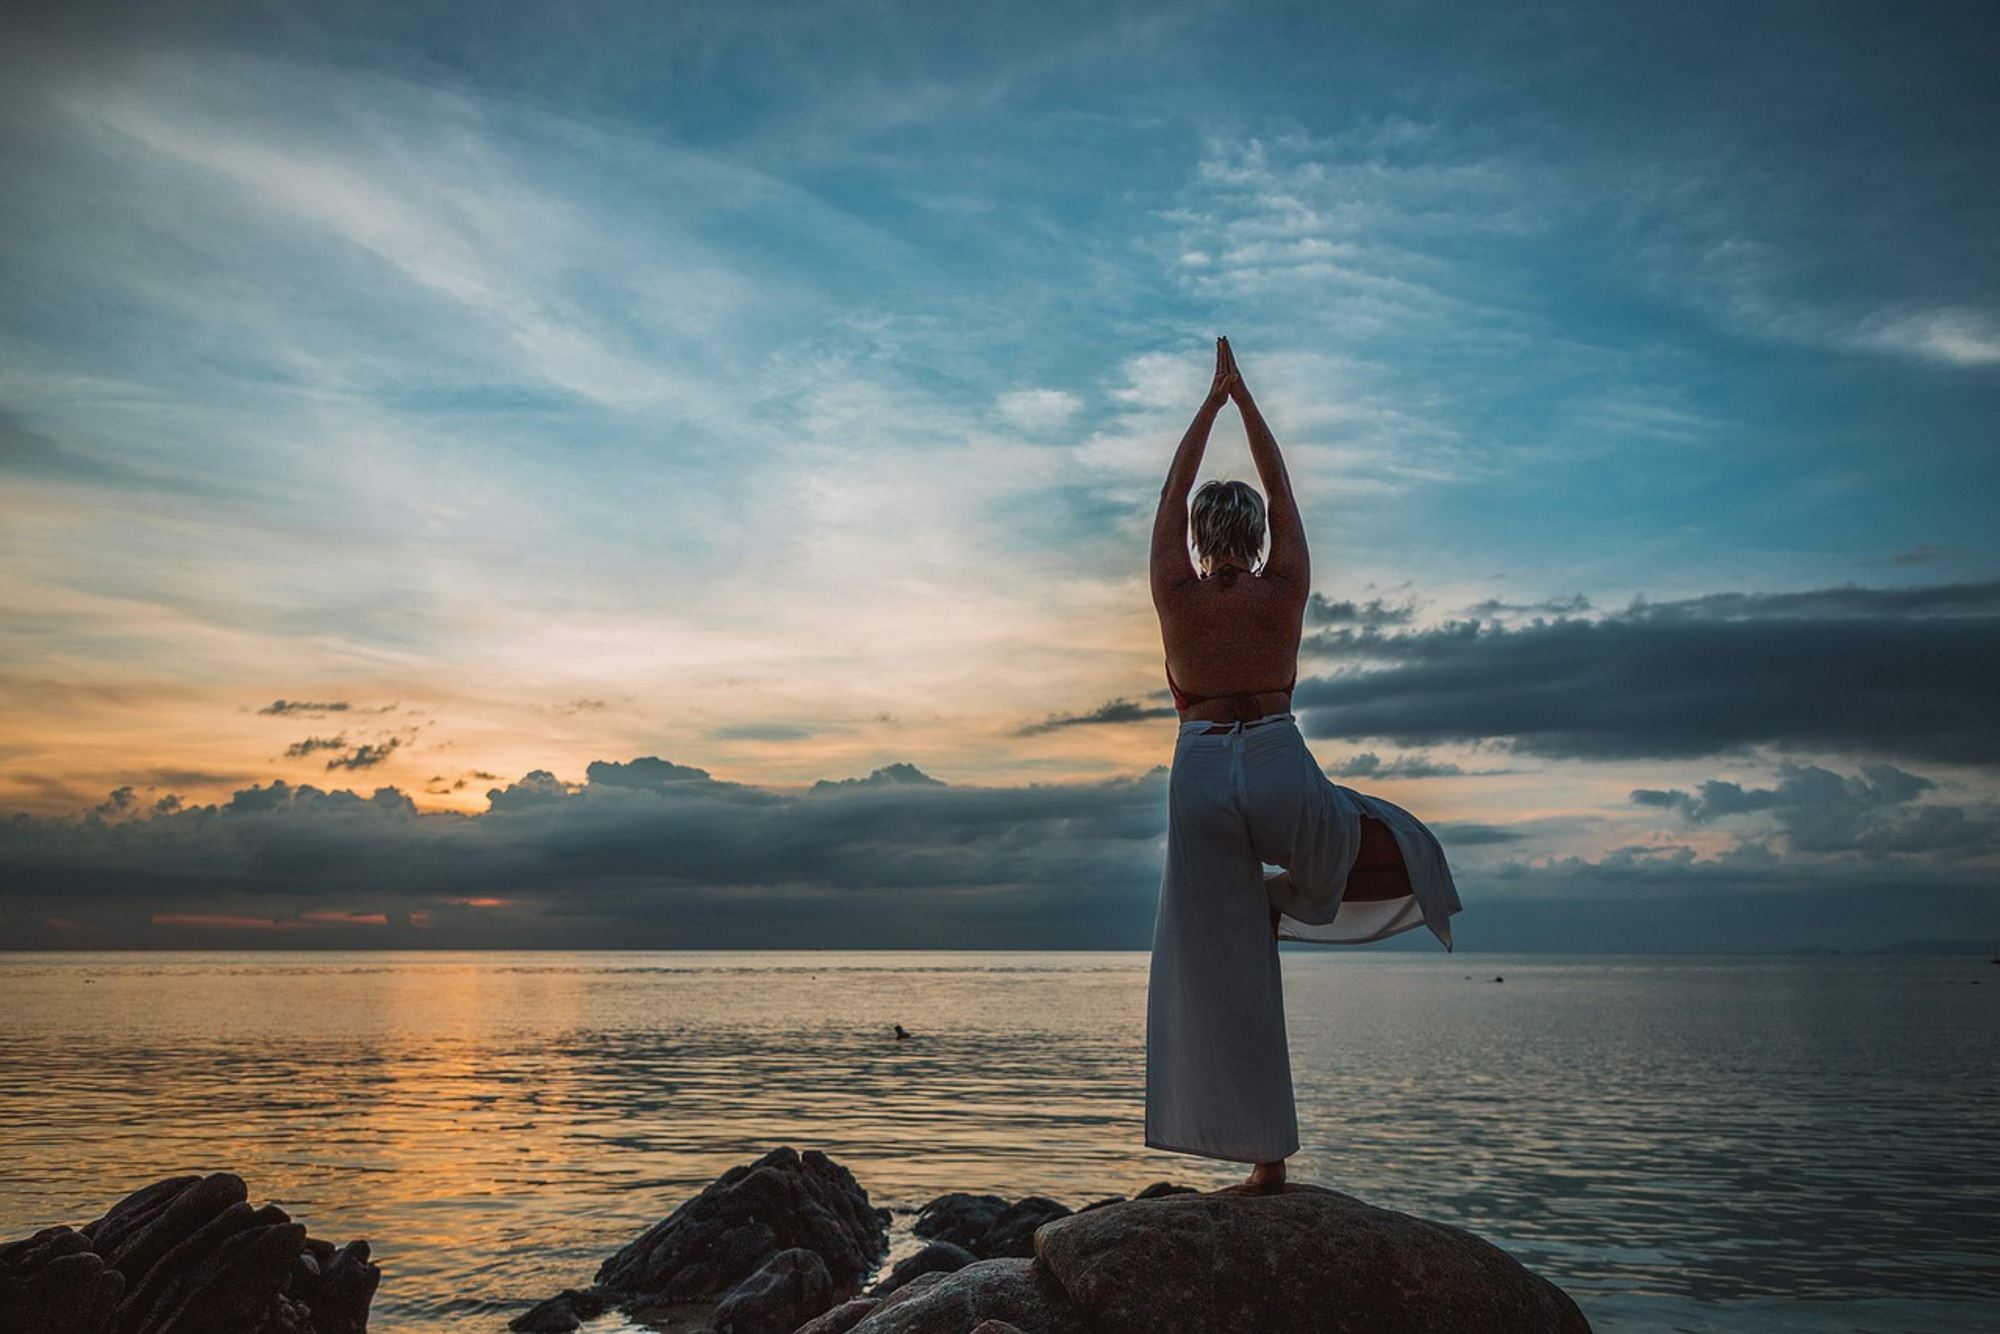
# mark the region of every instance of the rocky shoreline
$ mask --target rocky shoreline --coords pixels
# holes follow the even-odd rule
[[[338,1247],[315,1238],[274,1204],[251,1208],[245,1181],[232,1173],[171,1177],[130,1194],[99,1218],[76,1229],[59,1225],[0,1247],[0,1331],[48,1334],[363,1334],[380,1275],[364,1240]]]
[[[1588,1334],[1589,1324],[1569,1296],[1475,1234],[1306,1184],[1275,1192],[1201,1191],[1162,1182],[1132,1197],[1097,1200],[1074,1210],[1055,1199],[950,1193],[924,1205],[913,1228],[925,1245],[881,1275],[891,1221],[846,1168],[818,1152],[782,1147],[732,1169],[604,1261],[590,1282],[536,1302],[507,1323],[516,1334],[569,1334],[614,1309],[631,1321],[732,1334],[1313,1334],[1324,1331],[1376,1334]],[[363,1334],[380,1273],[363,1241],[338,1248],[313,1238],[272,1204],[252,1210],[241,1178],[221,1173],[170,1179],[136,1192],[81,1229],[52,1228],[0,1248],[0,1329],[53,1334]]]

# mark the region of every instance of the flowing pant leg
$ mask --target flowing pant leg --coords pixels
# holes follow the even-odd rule
[[[1285,724],[1250,732],[1244,756],[1247,822],[1253,849],[1260,862],[1284,868],[1283,873],[1264,881],[1268,902],[1291,918],[1310,923],[1330,923],[1336,915],[1360,846],[1361,808],[1325,776],[1295,725]]]
[[[1254,854],[1261,862],[1286,869],[1264,881],[1268,903],[1282,914],[1279,926],[1284,939],[1331,944],[1359,944],[1427,925],[1447,949],[1452,948],[1449,919],[1461,907],[1441,844],[1424,823],[1395,803],[1336,784],[1325,775],[1294,723],[1287,722],[1247,732],[1243,756],[1246,819]],[[1362,817],[1380,821],[1395,839],[1412,891],[1405,896],[1365,901],[1346,900],[1345,893],[1360,850]]]

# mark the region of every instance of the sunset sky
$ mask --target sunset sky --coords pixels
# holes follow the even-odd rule
[[[1331,777],[1409,808],[1438,831],[1459,881],[1461,949],[1780,949],[2000,936],[2000,149],[1993,133],[2000,26],[1983,6],[1784,5],[672,5],[10,6],[0,46],[0,945],[1147,945],[1158,882],[1174,724],[1144,561],[1158,487],[1226,332],[1286,455],[1309,529],[1315,582],[1295,711]],[[1233,408],[1220,418],[1203,476],[1255,476]]]

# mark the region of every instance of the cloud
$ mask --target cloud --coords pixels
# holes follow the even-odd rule
[[[1166,769],[1103,782],[984,788],[942,784],[906,762],[882,766],[863,779],[823,780],[809,791],[787,793],[716,780],[695,767],[646,757],[594,764],[581,784],[539,770],[491,793],[485,813],[421,812],[394,787],[366,795],[277,782],[241,790],[224,803],[122,819],[17,817],[0,822],[0,899],[94,905],[90,914],[107,935],[146,941],[153,913],[217,914],[256,918],[315,909],[403,920],[410,912],[440,913],[432,939],[564,943],[1027,945],[1136,942],[1150,921],[1164,830]],[[452,900],[510,901],[483,911],[478,925],[454,924]],[[27,915],[1,908],[0,942]]]
[[[1707,780],[1694,792],[1680,789],[1636,789],[1629,795],[1633,803],[1676,811],[1690,827],[1768,813],[1791,853],[1813,854],[1944,853],[1954,858],[2000,852],[2000,804],[1986,802],[1960,805],[1920,800],[1940,786],[1935,780],[1885,763],[1862,764],[1856,774],[1845,775],[1813,764],[1785,761],[1777,767],[1777,782],[1770,788],[1746,788],[1733,781]]]
[[[1466,615],[1478,617],[1493,617],[1502,615],[1529,614],[1569,615],[1591,611],[1591,602],[1583,594],[1578,593],[1565,597],[1556,597],[1533,603],[1513,603],[1500,598],[1489,598],[1466,609]]]
[[[1792,593],[1731,593],[1634,606],[1594,620],[1561,618],[1509,629],[1459,621],[1399,634],[1345,627],[1309,635],[1303,652],[1352,661],[1339,673],[1300,680],[1293,699],[1310,737],[1383,737],[1410,746],[1496,739],[1519,753],[1582,759],[1674,758],[1725,754],[1770,745],[1992,766],[2000,760],[2000,623],[2000,582],[1889,589],[1831,588]]]
[[[325,767],[329,770],[358,770],[372,767],[388,759],[402,743],[400,738],[392,737],[377,743],[365,743],[357,746],[347,754],[328,760]]]
[[[1448,848],[1518,842],[1528,837],[1523,831],[1477,822],[1449,822],[1439,821],[1430,826],[1442,844]]]
[[[1055,430],[1064,426],[1082,410],[1082,400],[1073,394],[1062,390],[1034,388],[1010,391],[1001,395],[997,403],[998,412],[1010,424],[1026,432],[1041,433]]]
[[[2000,321],[1985,311],[1961,307],[1949,307],[1890,316],[1881,316],[1864,323],[1854,336],[1857,345],[1950,366],[1975,367],[2000,364]]]
[[[260,716],[318,716],[349,711],[352,707],[347,701],[315,702],[293,701],[280,698],[258,710]]]
[[[324,750],[341,750],[346,748],[348,744],[345,734],[327,738],[310,736],[287,747],[284,753],[286,758],[303,758]]]
[[[1124,724],[1178,717],[1178,711],[1170,705],[1145,705],[1122,697],[1109,701],[1088,713],[1069,715],[1052,715],[1041,721],[1024,725],[1015,731],[1018,736],[1038,735],[1071,727],[1107,724]]]
[[[642,757],[626,763],[594,761],[587,767],[586,780],[590,785],[657,790],[684,783],[711,783],[715,782],[706,770],[676,764],[654,757]]]
[[[1396,607],[1387,606],[1379,597],[1361,605],[1352,600],[1331,600],[1321,593],[1313,592],[1309,596],[1304,615],[1305,626],[1338,625],[1377,626],[1409,623],[1415,617],[1414,603]]]
[[[944,783],[924,773],[911,764],[898,762],[872,771],[867,778],[850,778],[838,780],[817,780],[809,790],[814,793],[842,792],[863,789],[901,788],[929,786],[944,787]]]
[[[1457,763],[1437,761],[1422,753],[1399,756],[1394,760],[1386,762],[1373,752],[1358,752],[1325,766],[1328,773],[1337,778],[1353,777],[1383,779],[1414,779],[1462,775],[1466,772]]]
[[[813,726],[772,722],[732,724],[713,729],[708,733],[711,739],[722,741],[779,742],[805,740],[818,734],[821,729]]]

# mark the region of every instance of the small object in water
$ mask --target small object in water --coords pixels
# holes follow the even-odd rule
[[[896,1040],[901,1041],[909,1039],[912,1035],[899,1023],[894,1026]]]
[[[1492,979],[1494,983],[1500,983],[1504,982],[1504,976],[1497,975]]]

